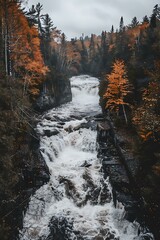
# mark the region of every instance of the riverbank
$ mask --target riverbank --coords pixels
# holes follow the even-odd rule
[[[8,89],[8,94],[0,96],[1,98],[0,129],[0,150],[1,154],[0,163],[0,239],[5,240],[15,240],[23,224],[23,217],[28,205],[31,195],[45,183],[49,181],[50,175],[46,164],[39,150],[39,137],[36,132],[36,126],[42,112],[54,106],[71,101],[72,98],[69,79],[65,80],[61,79],[59,86],[59,90],[56,96],[56,98],[49,93],[43,96],[39,109],[38,106],[39,99],[29,104],[28,99],[26,99],[25,104],[19,107],[18,102],[13,103],[10,91]],[[53,101],[48,100],[48,95]],[[9,88],[6,81],[6,89]],[[17,108],[13,109],[14,103]],[[3,86],[4,91],[5,93],[4,84]],[[36,108],[39,111],[35,111]]]
[[[50,174],[50,181],[37,190],[30,200],[29,206],[23,219],[23,227],[19,235],[21,240],[28,239],[36,240],[45,239],[71,239],[75,238],[86,239],[101,239],[105,238],[117,240],[120,239],[127,240],[137,238],[139,233],[142,237],[144,233],[140,230],[137,222],[128,221],[132,214],[124,217],[124,207],[119,203],[114,190],[112,190],[107,171],[105,177],[103,173],[104,163],[100,157],[100,153],[97,147],[96,117],[101,111],[98,102],[98,79],[87,76],[73,77],[71,83],[72,86],[73,100],[69,103],[53,109],[44,115],[37,126],[37,132],[40,137],[40,151],[49,168]],[[113,144],[107,147],[108,151],[114,152]],[[123,187],[130,182],[126,176]],[[115,184],[119,179],[117,174],[117,180],[115,176]],[[117,173],[114,170],[112,174]],[[122,170],[124,169],[121,164]]]
[[[102,115],[101,120],[98,125],[98,132],[99,152],[102,153],[102,158],[104,163],[103,168],[105,174],[109,174],[113,188],[113,193],[115,200],[115,206],[117,200],[123,203],[125,207],[127,218],[132,221],[137,220],[143,226],[147,226],[154,235],[155,239],[159,240],[160,235],[159,230],[160,223],[159,208],[159,199],[158,188],[159,184],[158,175],[156,179],[155,173],[151,170],[153,170],[149,165],[150,169],[143,165],[148,162],[145,161],[142,149],[137,148],[140,146],[138,137],[133,130],[128,128],[124,126],[119,127],[115,127],[114,123],[109,119],[105,116]],[[112,145],[112,147],[116,153],[112,154],[117,156],[112,158],[107,156],[108,152],[106,146]],[[118,157],[119,161],[116,161]],[[157,195],[155,190],[157,189]],[[147,228],[144,230],[147,232]]]

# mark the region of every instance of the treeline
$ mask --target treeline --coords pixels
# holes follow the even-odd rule
[[[40,168],[37,150],[38,144],[38,140],[34,131],[35,121],[39,110],[43,111],[64,101],[71,100],[71,95],[69,82],[67,74],[67,66],[66,61],[63,57],[62,53],[64,48],[63,43],[64,34],[61,34],[60,30],[53,26],[53,23],[48,14],[42,14],[43,6],[39,3],[31,7],[28,11],[22,7],[22,1],[14,0],[0,0],[0,239],[16,239],[16,234],[19,226],[22,212],[22,206],[21,202],[27,203],[26,198],[24,202],[24,192],[29,188],[35,188],[33,176],[40,175]],[[16,206],[20,203],[20,207]],[[16,218],[14,216],[18,214]]]
[[[159,45],[160,37],[159,33],[160,29],[160,9],[158,5],[156,5],[150,18],[146,16],[143,19],[142,23],[138,22],[136,17],[133,18],[132,23],[128,26],[124,26],[123,17],[121,19],[119,29],[116,33],[113,32],[113,28],[107,39],[107,33],[103,33],[102,38],[105,43],[103,46],[104,51],[103,52],[102,64],[100,68],[104,73],[104,77],[100,84],[100,95],[101,99],[100,103],[104,111],[109,111],[114,117],[116,116],[120,117],[122,121],[125,119],[131,127],[134,127],[142,142],[149,142],[153,148],[152,153],[158,151],[160,138],[160,58],[160,47]]]
[[[123,109],[126,108],[125,114],[128,122],[134,125],[140,137],[144,140],[152,139],[154,142],[159,141],[160,123],[159,125],[160,93],[160,84],[159,80],[160,76],[160,33],[160,9],[158,5],[156,5],[151,16],[144,16],[141,24],[135,16],[129,25],[125,27],[123,17],[121,17],[119,27],[115,32],[113,25],[110,32],[103,31],[100,37],[92,34],[90,38],[82,36],[80,39],[73,39],[69,42],[67,42],[67,56],[70,61],[70,71],[74,73],[74,74],[85,73],[96,75],[101,78],[100,85],[100,104],[105,112],[108,108],[113,113],[118,111],[120,115],[124,116]],[[125,84],[125,91],[121,85],[125,81],[129,82]]]
[[[160,209],[160,193],[159,189],[160,173],[160,44],[160,8],[157,4],[153,10],[152,14],[149,18],[145,16],[140,24],[134,16],[132,23],[128,26],[124,26],[123,22],[123,18],[121,18],[119,30],[115,32],[112,31],[108,34],[104,32],[102,38],[105,43],[103,49],[100,64],[100,73],[102,72],[100,84],[100,103],[105,114],[111,118],[115,125],[118,131],[124,134],[124,139],[131,137],[129,141],[132,146],[130,150],[136,158],[134,159],[139,159],[139,167],[135,179],[144,200],[144,204],[146,212],[144,218],[154,234],[156,239],[160,239],[160,233],[159,229],[160,219],[159,213]]]

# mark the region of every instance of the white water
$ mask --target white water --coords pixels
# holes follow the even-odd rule
[[[96,131],[84,128],[79,128],[80,125],[88,122],[88,117],[100,113],[98,92],[98,79],[86,76],[80,76],[71,78],[73,101],[58,108],[52,110],[47,113],[37,127],[37,132],[41,134],[40,145],[40,150],[49,168],[50,174],[50,181],[37,190],[30,200],[29,207],[24,217],[23,228],[19,235],[21,240],[45,240],[50,233],[49,224],[52,217],[60,220],[64,217],[68,222],[73,224],[72,230],[66,239],[71,240],[81,239],[75,235],[77,230],[83,240],[101,239],[130,240],[143,238],[138,237],[138,224],[129,222],[124,219],[124,208],[120,203],[115,210],[113,203],[110,184],[108,179],[104,179],[101,170],[101,164],[97,158],[96,147]],[[58,134],[54,136],[48,137],[43,134],[47,130],[59,130]],[[103,195],[105,194],[104,189],[108,191],[104,201]],[[86,163],[91,165],[85,168]]]

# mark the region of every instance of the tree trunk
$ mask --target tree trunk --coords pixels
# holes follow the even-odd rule
[[[124,104],[122,104],[123,112],[126,123],[127,125],[128,123],[128,121],[126,113]]]

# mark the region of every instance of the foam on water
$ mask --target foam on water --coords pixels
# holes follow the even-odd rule
[[[87,240],[98,239],[106,239],[125,240],[142,239],[138,235],[138,223],[130,223],[124,219],[124,208],[120,203],[115,210],[112,198],[112,190],[108,178],[104,179],[101,170],[101,164],[97,158],[96,147],[96,131],[79,127],[87,122],[88,113],[90,115],[100,112],[98,94],[98,79],[86,76],[72,77],[71,79],[73,94],[73,101],[58,108],[53,109],[43,116],[42,122],[37,125],[37,132],[41,134],[40,145],[40,150],[49,168],[50,174],[50,181],[37,190],[35,194],[31,197],[28,209],[24,217],[23,227],[19,235],[21,240],[31,240],[46,239],[50,232],[49,224],[53,216],[59,219],[64,218],[69,222],[73,224],[73,228],[71,233],[67,239],[71,240],[79,239],[76,234],[77,231],[83,239]],[[48,137],[44,134],[46,130],[57,130],[59,134]]]

